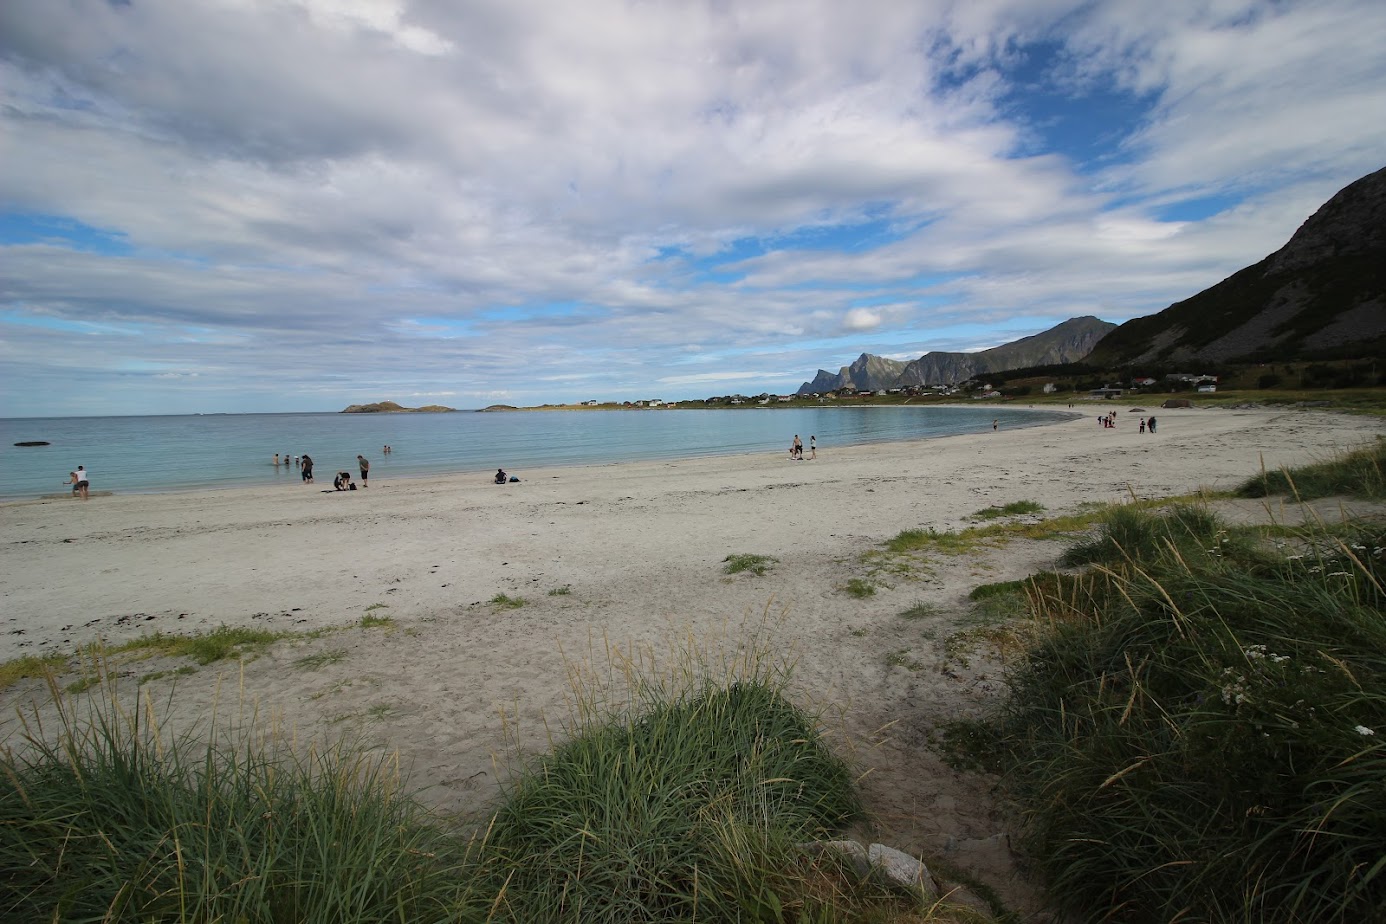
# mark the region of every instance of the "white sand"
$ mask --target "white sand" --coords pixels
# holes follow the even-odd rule
[[[430,800],[448,809],[477,810],[496,790],[492,755],[506,747],[501,713],[519,720],[509,730],[525,748],[544,745],[542,716],[559,713],[567,687],[560,650],[580,654],[593,639],[663,646],[672,632],[702,639],[738,634],[769,612],[777,646],[797,654],[796,689],[832,711],[855,749],[880,835],[902,849],[943,855],[988,877],[1014,903],[1031,901],[1008,855],[985,777],[949,771],[925,745],[937,721],[976,712],[998,689],[995,664],[949,662],[945,649],[973,587],[1051,566],[1061,544],[1023,541],[980,555],[939,561],[911,576],[872,575],[859,556],[906,528],[959,529],[980,508],[1022,500],[1037,500],[1053,515],[1083,503],[1231,487],[1261,467],[1303,464],[1383,433],[1381,419],[1285,410],[1157,410],[1159,433],[1142,434],[1125,406],[1117,430],[1098,428],[1094,415],[1115,405],[1083,405],[1085,417],[1053,426],[857,448],[820,447],[817,461],[793,462],[778,454],[515,472],[523,482],[496,487],[487,473],[395,482],[382,479],[355,493],[320,493],[325,485],[26,502],[0,506],[0,659],[74,648],[101,637],[115,643],[149,631],[192,632],[232,624],[290,630],[349,625],[368,613],[393,617],[396,629],[358,629],[281,643],[243,668],[218,664],[177,680],[177,707],[192,716],[210,709],[219,676],[302,734],[358,730],[372,744],[398,749]],[[779,563],[764,577],[723,574],[722,559],[735,552],[774,556]],[[15,734],[14,706],[36,696],[36,683],[0,693],[0,739]],[[876,581],[876,596],[858,600],[841,589],[854,576]],[[938,608],[932,620],[901,620],[899,612],[921,601]],[[511,610],[487,602],[500,593],[526,600]],[[301,659],[324,652],[341,659],[315,668]],[[153,669],[148,663],[125,667],[133,675]],[[170,680],[145,687],[162,694]]]

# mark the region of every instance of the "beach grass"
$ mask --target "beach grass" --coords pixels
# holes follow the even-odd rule
[[[515,609],[525,606],[527,601],[520,597],[512,597],[504,593],[498,593],[488,601],[489,603],[505,609]]]
[[[113,655],[134,654],[145,656],[184,657],[204,666],[233,657],[255,656],[276,641],[290,637],[295,633],[223,625],[209,632],[190,635],[183,635],[155,632],[103,649],[104,653]]]
[[[1379,437],[1367,446],[1343,452],[1319,462],[1289,469],[1265,470],[1242,483],[1236,491],[1242,497],[1262,497],[1274,495],[1288,495],[1303,500],[1340,495],[1376,500],[1386,499],[1386,438]]]
[[[197,921],[261,921],[332,922],[464,920],[470,907],[485,908],[481,898],[469,897],[469,842],[447,833],[403,790],[395,758],[345,746],[297,751],[282,740],[251,732],[218,734],[206,741],[161,730],[152,705],[120,699],[107,675],[101,693],[82,700],[91,711],[80,711],[53,688],[54,701],[60,705],[58,728],[44,731],[28,724],[21,745],[0,751],[0,917],[6,920]]]
[[[363,922],[672,922],[677,921],[872,922],[983,921],[969,908],[925,902],[921,893],[861,873],[833,851],[804,846],[833,836],[862,815],[853,769],[827,747],[818,717],[789,694],[792,664],[765,634],[712,649],[666,653],[607,647],[604,662],[567,663],[573,697],[550,751],[514,760],[490,819],[474,826],[432,815],[412,794],[396,757],[352,743],[306,743],[243,718],[218,723],[215,715],[184,733],[167,730],[147,692],[126,697],[110,672],[84,697],[68,697],[48,678],[57,721],[37,722],[37,707],[0,755],[0,916],[12,920]],[[387,718],[393,706],[380,702],[358,716],[369,721]]]
[[[28,655],[0,663],[0,691],[26,679],[41,679],[52,673],[62,671],[69,663],[69,657],[56,652],[43,655]]]
[[[863,599],[876,595],[877,588],[875,584],[867,580],[855,577],[848,580],[843,586],[843,590],[847,595],[859,599]]]
[[[1380,525],[1361,523],[1350,537],[1305,528],[1293,554],[1260,540],[1256,529],[1233,529],[1197,505],[1159,511],[1118,508],[1109,512],[1098,535],[1072,546],[1065,559],[1090,566],[1085,576],[1031,588],[1025,598],[1038,636],[1010,678],[1010,697],[989,728],[959,727],[950,731],[949,748],[962,757],[992,748],[1027,816],[1028,848],[1044,868],[1052,894],[1081,916],[1099,908],[1128,921],[1349,922],[1372,920],[1386,904],[1386,811],[1379,782],[1386,777],[1386,540]]]
[[[724,574],[734,574],[748,572],[757,576],[763,576],[778,560],[770,556],[751,553],[730,554],[724,560]]]
[[[365,613],[358,622],[359,626],[364,629],[377,628],[383,628],[390,629],[395,627],[396,623],[393,617],[385,615],[374,615],[370,613]]]
[[[1013,502],[998,506],[994,505],[977,511],[972,515],[972,519],[992,520],[1004,517],[1037,514],[1042,513],[1045,509],[1043,505],[1034,501],[1025,500]]]

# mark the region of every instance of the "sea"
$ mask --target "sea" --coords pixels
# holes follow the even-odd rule
[[[786,453],[796,433],[807,448],[810,435],[816,436],[820,454],[845,446],[931,438],[990,430],[994,419],[1006,429],[1046,425],[1073,416],[1063,411],[989,407],[896,406],[836,406],[724,409],[529,410],[508,412],[396,413],[300,413],[34,418],[0,418],[0,499],[15,500],[69,492],[69,475],[80,463],[89,472],[92,492],[159,493],[298,482],[301,474],[292,465],[273,465],[274,457],[312,455],[316,480],[330,482],[335,471],[357,472],[356,454],[369,458],[372,482],[458,472],[493,473],[498,467],[522,478],[526,469],[752,453]],[[17,447],[23,441],[45,441],[49,445]]]

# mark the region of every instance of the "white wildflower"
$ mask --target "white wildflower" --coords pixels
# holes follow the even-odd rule
[[[1374,730],[1365,726],[1359,725],[1355,727],[1355,731],[1360,735],[1365,736],[1374,736],[1375,732]]]

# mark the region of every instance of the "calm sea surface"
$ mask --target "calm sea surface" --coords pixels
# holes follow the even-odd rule
[[[335,470],[356,471],[357,452],[370,459],[372,480],[450,472],[493,472],[498,466],[522,477],[529,468],[759,452],[785,452],[796,432],[807,446],[811,433],[823,451],[846,445],[936,437],[989,429],[994,418],[1007,428],[1048,424],[1070,416],[1062,412],[994,408],[950,408],[905,406],[695,410],[536,411],[500,413],[386,414],[345,414],[335,413],[0,419],[0,499],[28,498],[65,491],[68,474],[81,463],[91,472],[92,491],[147,493],[299,481],[298,471],[272,464],[274,455],[312,455],[318,481],[329,483]],[[50,446],[15,448],[15,441],[47,440]],[[380,453],[384,444],[393,446],[391,455]]]

